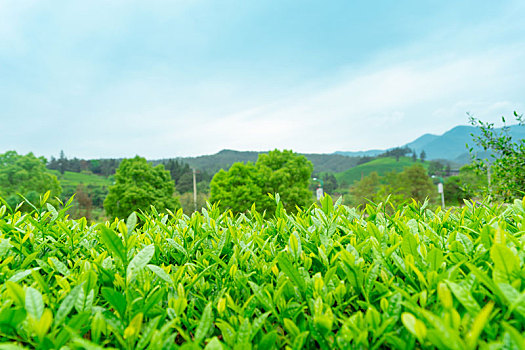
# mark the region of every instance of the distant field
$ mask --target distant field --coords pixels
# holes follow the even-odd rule
[[[60,172],[55,170],[50,170],[50,172],[57,176],[58,179],[62,188],[61,198],[65,200],[75,193],[76,193],[78,185],[82,183],[91,197],[95,206],[102,206],[102,202],[107,194],[109,186],[113,184],[113,180],[112,177],[106,177],[94,174],[86,173],[79,173],[66,171],[64,174],[60,174]]]
[[[360,180],[362,176],[366,176],[375,171],[380,175],[383,175],[394,170],[400,173],[406,167],[408,167],[414,164],[412,158],[408,157],[401,157],[398,162],[394,157],[390,157],[386,158],[380,158],[347,170],[336,174],[335,175],[339,185],[351,185],[356,181]],[[428,169],[429,162],[424,162],[423,166]],[[421,163],[418,159],[418,163],[421,164]]]
[[[113,182],[111,178],[106,177],[94,174],[86,173],[79,173],[66,171],[64,174],[60,174],[60,172],[56,170],[49,170],[55,175],[56,175],[63,189],[66,187],[71,187],[75,188],[78,184],[82,183],[87,186],[89,184],[97,186],[110,186]]]

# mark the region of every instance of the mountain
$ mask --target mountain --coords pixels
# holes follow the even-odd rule
[[[480,131],[477,127],[461,125],[455,127],[441,135],[425,134],[404,146],[415,149],[418,156],[423,149],[426,154],[426,160],[441,159],[451,161],[460,165],[470,162],[470,156],[465,144],[474,145],[471,134],[479,135]],[[314,164],[314,172],[331,172],[340,173],[355,167],[363,161],[362,157],[374,157],[386,151],[374,149],[365,151],[340,151],[330,154],[303,154]],[[256,162],[259,154],[268,152],[238,151],[225,149],[215,154],[195,157],[183,157],[178,159],[200,170],[213,174],[221,169],[229,169],[234,162]],[[514,140],[525,139],[525,126],[513,125],[509,127],[509,133]],[[356,177],[348,175],[348,178],[340,174],[340,178],[350,181]],[[358,172],[360,177],[361,172],[367,173],[360,168]],[[495,130],[501,133],[501,128]],[[401,164],[394,164],[395,168]]]
[[[473,141],[472,134],[478,137],[481,133],[480,129],[472,126],[461,125],[455,127],[441,135],[426,134],[405,145],[411,149],[415,149],[418,155],[423,150],[425,151],[427,160],[438,159],[443,159],[452,160],[464,164],[470,161],[469,153],[467,148],[467,144],[480,152]],[[515,125],[509,126],[509,134],[515,141],[525,139],[525,126]],[[501,128],[495,129],[498,133],[502,131]]]
[[[440,136],[432,134],[424,134],[415,140],[404,146],[406,146],[417,151],[419,156],[419,154],[420,150],[424,148],[424,146],[433,142],[437,139],[439,139]]]
[[[252,151],[238,151],[225,149],[218,152],[218,153],[211,155],[206,155],[194,157],[184,157],[177,159],[188,164],[192,167],[213,174],[222,169],[228,170],[234,162],[255,162],[257,159],[260,152]]]
[[[385,150],[381,150],[373,149],[375,150],[359,151],[337,151],[333,153],[336,154],[351,157],[372,157],[376,156],[385,152]]]
[[[191,157],[177,158],[178,160],[186,163],[193,167],[211,174],[215,173],[222,169],[228,170],[235,162],[256,162],[259,154],[268,152],[243,151],[227,150],[226,149],[212,155],[206,155],[195,157]],[[360,157],[350,157],[339,154],[302,154],[314,164],[314,172],[341,172],[357,165]]]

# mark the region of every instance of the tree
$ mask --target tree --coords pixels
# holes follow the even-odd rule
[[[163,165],[158,165],[154,168],[142,157],[136,156],[134,159],[123,159],[115,174],[115,184],[109,187],[109,192],[104,203],[104,207],[108,216],[112,218],[126,218],[131,212],[140,210],[145,211],[149,211],[152,204],[158,211],[164,211],[165,209],[174,210],[180,207],[178,199],[174,195],[175,187],[169,172],[165,170]]]
[[[445,179],[444,188],[444,198],[448,205],[458,205],[462,204],[464,199],[470,199],[471,197],[465,189],[461,180],[460,176],[451,176]]]
[[[210,199],[211,202],[219,202],[219,207],[224,210],[230,209],[235,213],[240,213],[248,211],[254,203],[261,209],[267,206],[267,199],[262,190],[263,184],[263,180],[255,165],[250,162],[244,164],[239,162],[232,165],[228,171],[220,170],[213,178],[210,184],[210,190],[211,194]]]
[[[425,169],[421,164],[418,163],[406,168],[400,173],[393,171],[386,174],[382,177],[377,174],[377,172],[373,172],[354,184],[350,189],[350,195],[347,203],[354,206],[367,204],[368,201],[377,202],[384,202],[389,196],[389,203],[395,206],[398,206],[407,201],[414,199],[421,202],[428,198],[433,202],[436,198],[436,194],[435,187],[432,182]]]
[[[273,194],[278,193],[285,209],[290,212],[296,212],[296,206],[303,207],[311,203],[313,194],[309,191],[308,187],[313,169],[313,165],[305,156],[296,154],[291,150],[285,150],[281,151],[276,149],[266,154],[260,154],[256,163],[258,170],[262,175],[264,180],[263,192]],[[270,208],[265,209],[273,210],[274,204],[272,200]]]
[[[461,189],[465,194],[465,199],[474,198],[480,198],[484,197],[488,195],[488,189],[487,185],[488,181],[486,172],[478,172],[475,164],[470,163],[460,168],[458,177],[459,176],[461,185]]]
[[[184,214],[191,216],[191,215],[195,210],[195,206],[193,193],[187,192],[180,195],[180,201]],[[200,211],[201,209],[206,207],[206,201],[208,200],[208,196],[202,192],[197,192],[197,211]]]
[[[58,162],[58,169],[62,175],[64,173],[66,169],[68,160],[66,158],[63,150],[61,150]]]
[[[90,195],[87,193],[86,188],[83,183],[77,185],[75,198],[77,203],[75,213],[75,217],[84,217],[88,220],[92,219],[91,218],[93,203]]]
[[[417,155],[415,151],[415,149],[412,153],[412,161],[415,162],[417,161]]]
[[[445,167],[445,176],[450,176],[451,174],[451,167],[450,163],[447,163]]]
[[[314,166],[304,156],[298,155],[291,151],[286,150],[282,151],[275,150],[265,154],[260,154],[256,163],[234,163],[228,171],[222,170],[215,174],[210,184],[210,202],[219,202],[220,208],[229,209],[236,213],[246,212],[255,202],[257,210],[264,211],[271,211],[275,209],[275,203],[269,198],[268,194],[279,193],[280,197],[285,209],[291,212],[295,211],[297,206],[301,207],[309,204],[312,200],[312,193],[307,189]]]
[[[364,205],[370,201],[375,201],[380,187],[380,178],[377,172],[375,171],[364,177],[361,180],[357,181],[354,185],[350,187],[350,196],[347,202],[350,205],[355,206]]]
[[[324,189],[325,192],[332,195],[337,188],[338,186],[337,180],[333,173],[327,173],[323,175]]]
[[[423,149],[420,154],[420,159],[422,163],[425,161],[426,157],[426,153]]]
[[[414,164],[399,174],[399,179],[402,186],[402,192],[406,199],[414,199],[422,203],[427,198],[434,199],[436,195],[436,189],[425,168],[419,164]]]
[[[398,147],[388,150],[385,152],[379,155],[378,157],[395,157],[397,162],[401,158],[399,157],[403,157],[411,152],[410,148],[406,146],[402,147]]]
[[[187,172],[181,175],[176,182],[176,186],[179,193],[193,192],[193,175],[190,169],[190,172]]]
[[[445,174],[443,174],[445,166],[443,163],[437,160],[432,160],[431,162],[430,160],[428,171],[429,174],[438,176],[442,176]]]
[[[477,136],[472,135],[474,143],[478,145],[483,151],[490,151],[490,159],[477,159],[472,147],[470,150],[474,163],[479,172],[489,172],[491,175],[491,181],[489,190],[493,195],[506,201],[510,201],[514,198],[525,196],[525,138],[515,143],[509,133],[509,128],[506,124],[505,118],[501,117],[504,124],[501,132],[496,131],[493,123],[485,123],[469,115],[471,125],[476,126],[480,129],[481,134]],[[515,111],[514,115],[519,127],[525,127],[525,119]]]
[[[0,197],[3,197],[11,207],[15,207],[22,199],[18,194],[22,195],[32,202],[38,201],[39,196],[50,190],[50,199],[60,195],[62,190],[56,176],[47,172],[46,166],[46,159],[42,157],[38,158],[31,153],[25,155],[20,155],[13,151],[9,151],[0,155]]]

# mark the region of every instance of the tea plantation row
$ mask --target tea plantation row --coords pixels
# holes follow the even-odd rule
[[[525,220],[524,201],[516,200],[511,206],[466,203],[465,207],[444,212],[413,203],[394,212],[382,205],[369,205],[363,213],[335,203],[327,195],[319,205],[289,216],[279,202],[275,214],[262,216],[255,211],[236,217],[212,207],[188,217],[181,212],[167,214],[131,215],[127,220],[88,226],[85,219],[69,220],[65,208],[59,210],[45,204],[45,197],[32,214],[14,213],[4,206],[0,207],[0,349],[38,348],[43,349],[95,349],[112,347],[126,349],[272,349],[339,349],[426,348],[455,349],[525,349],[525,311]]]

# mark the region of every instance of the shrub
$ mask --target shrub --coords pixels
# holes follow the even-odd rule
[[[467,203],[463,209],[430,211],[425,205],[409,204],[393,215],[384,215],[383,205],[367,205],[364,216],[350,207],[334,204],[327,195],[320,205],[289,215],[278,200],[275,215],[264,219],[256,210],[235,217],[212,206],[189,217],[180,210],[173,214],[140,214],[141,225],[137,225],[137,216],[133,212],[126,220],[88,226],[85,219],[71,220],[66,218],[66,208],[43,207],[30,214],[10,213],[5,206],[0,207],[0,340],[0,348],[81,348],[116,347],[125,349],[228,348],[292,348],[319,349],[386,348],[403,349],[426,348],[456,349],[497,348],[523,348],[525,317],[524,291],[525,285],[523,236],[525,220],[524,199],[505,206]]]

